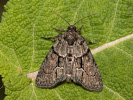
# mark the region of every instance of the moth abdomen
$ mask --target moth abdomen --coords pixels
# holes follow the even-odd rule
[[[66,80],[69,84],[70,83],[72,79],[71,78],[71,74],[66,74]]]

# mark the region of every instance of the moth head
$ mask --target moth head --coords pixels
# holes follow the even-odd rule
[[[73,25],[69,25],[68,27],[68,31],[76,31],[76,27]]]

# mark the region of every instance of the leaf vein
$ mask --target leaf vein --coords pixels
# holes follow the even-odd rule
[[[20,68],[18,67],[9,60],[8,57],[3,54],[1,50],[0,49],[0,54],[6,58],[9,62],[17,68]]]
[[[110,47],[115,45],[123,41],[127,40],[131,38],[133,38],[133,34],[129,35],[128,35],[119,39],[116,40],[105,44],[99,47],[92,50],[92,54],[94,54],[103,50]]]
[[[36,100],[37,100],[37,96],[34,89],[33,83],[31,83],[32,85],[34,95],[35,93]]]
[[[63,100],[60,95],[59,95],[55,89],[54,88],[55,93],[56,93],[60,100]]]
[[[111,27],[109,33],[107,37],[106,43],[107,43],[109,38],[112,31],[112,27],[113,28],[116,16],[118,4],[119,2],[119,0],[117,0],[115,11],[114,16]]]
[[[77,13],[81,7],[82,3],[83,5],[84,0],[80,3],[80,4],[76,12],[75,13],[73,23],[74,23],[75,18],[76,20]]]
[[[133,57],[132,55],[125,51],[120,48],[119,48],[115,46],[114,45],[115,48],[124,53],[130,56],[131,57]]]
[[[109,88],[105,85],[103,85],[104,87],[113,93],[117,95],[124,100],[125,100],[120,94]]]
[[[33,46],[32,57],[31,66],[29,71],[29,73],[32,68],[34,60],[34,34],[35,24],[33,24],[33,35],[32,33],[33,37]]]

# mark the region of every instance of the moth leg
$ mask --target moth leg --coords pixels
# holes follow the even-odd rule
[[[41,38],[48,39],[55,39],[60,37],[62,35],[60,34],[54,37],[47,37],[41,36]]]
[[[67,32],[65,30],[61,30],[54,28],[52,28],[59,32]]]
[[[83,25],[77,30],[78,34],[81,30],[83,26]]]
[[[99,42],[95,42],[87,41],[87,44],[95,44]]]

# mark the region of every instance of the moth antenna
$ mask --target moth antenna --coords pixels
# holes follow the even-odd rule
[[[49,8],[49,9],[60,17],[64,20],[70,25],[68,21],[66,20],[64,19],[66,18],[64,18],[60,15],[54,11]]]
[[[77,21],[74,25],[78,23],[80,21],[84,19],[93,15],[96,15],[94,14],[90,15],[89,15],[85,17],[84,17]]]

